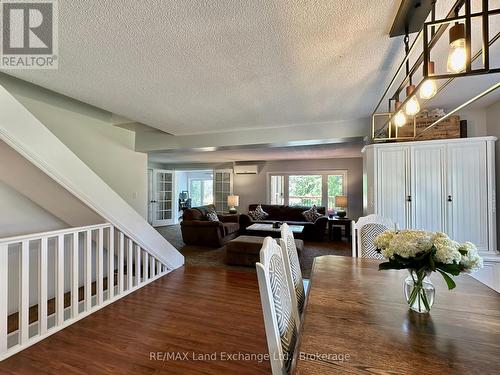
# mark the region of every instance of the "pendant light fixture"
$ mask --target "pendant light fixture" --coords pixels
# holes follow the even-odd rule
[[[421,99],[428,100],[435,96],[437,92],[437,88],[436,83],[432,78],[428,78],[421,84],[419,92],[419,95]],[[428,65],[428,74],[433,76],[434,72],[434,62],[430,61]]]
[[[466,66],[467,57],[466,52],[465,29],[464,24],[457,22],[454,26],[450,28],[449,33],[449,49],[447,63],[447,71],[451,73],[459,73],[464,71]]]
[[[406,95],[407,99],[406,100],[405,109],[406,115],[411,116],[416,115],[420,110],[420,106],[416,97],[415,92],[415,86],[412,82],[412,74],[410,74],[409,61],[409,54],[410,50],[409,45],[409,36],[407,31],[404,38],[406,61],[406,75],[409,80],[409,84],[406,88]]]
[[[396,111],[397,111],[393,118],[393,122],[395,126],[400,127],[404,126],[406,123],[406,118],[402,110],[401,109],[401,103],[400,101],[396,101],[395,106]]]
[[[406,90],[407,98],[409,97],[411,99],[408,99],[405,105],[405,111],[407,115],[412,116],[417,114],[420,110],[420,106],[418,101],[415,95],[414,94],[415,89],[415,85],[411,84],[410,85],[406,87]]]
[[[429,100],[440,94],[456,78],[500,73],[500,67],[490,51],[492,45],[500,40],[500,33],[491,33],[492,18],[500,16],[500,7],[492,6],[489,1],[457,0],[452,2],[453,6],[438,19],[436,17],[436,0],[402,0],[390,31],[391,38],[404,36],[405,56],[384,92],[372,114],[372,137],[373,141],[413,140],[437,125],[452,114],[500,87],[498,83],[450,111],[445,117],[437,118],[429,125],[421,132],[417,132],[418,127],[425,122],[416,119],[422,105],[427,105]],[[417,70],[422,66],[422,79],[414,85],[412,79],[417,76]],[[419,32],[409,48],[409,33]],[[448,48],[444,55],[440,54],[441,40]],[[382,103],[388,99],[388,111],[382,111]],[[431,55],[437,46],[438,57],[431,61]],[[406,98],[400,102],[399,98],[406,87]],[[481,46],[473,55],[472,45]],[[418,56],[421,37],[423,42],[423,49]],[[405,131],[398,132],[398,128],[405,126]],[[410,65],[410,53],[415,57]],[[413,135],[410,134],[410,125],[413,125]],[[383,126],[379,127],[383,117]],[[407,71],[403,77],[405,66]]]

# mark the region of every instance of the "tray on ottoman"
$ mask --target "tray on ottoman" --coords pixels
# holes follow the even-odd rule
[[[230,241],[226,244],[226,264],[230,265],[247,266],[255,266],[255,263],[260,260],[260,252],[265,237],[242,235]],[[295,241],[298,253],[300,254],[304,248],[303,240],[297,239]]]

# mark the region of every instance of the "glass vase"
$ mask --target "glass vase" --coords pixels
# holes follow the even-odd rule
[[[405,297],[410,309],[419,313],[428,313],[433,305],[435,296],[435,288],[429,277],[430,273],[425,271],[408,270],[410,275],[405,279],[403,285]]]

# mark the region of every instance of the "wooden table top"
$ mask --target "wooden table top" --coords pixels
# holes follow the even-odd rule
[[[402,280],[408,275],[406,270],[377,271],[379,261],[337,256],[315,257],[299,345],[295,352],[294,367],[296,374],[479,374],[498,374],[500,370],[500,294],[467,275],[456,277],[457,288],[449,292],[440,274],[432,274],[431,279],[436,288],[436,297],[430,314],[420,314],[409,311],[403,296]]]

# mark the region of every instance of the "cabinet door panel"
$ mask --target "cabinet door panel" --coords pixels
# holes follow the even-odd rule
[[[451,199],[447,204],[448,219],[447,224],[447,231],[451,238],[459,242],[471,241],[481,250],[488,251],[488,223],[486,157],[486,144],[478,142],[452,145],[448,145],[447,159],[448,193]]]
[[[403,229],[409,226],[408,220],[407,197],[408,193],[406,188],[408,180],[407,169],[408,171],[408,147],[385,147],[378,150],[378,171],[377,194],[377,213],[392,220],[396,223]]]
[[[446,179],[444,173],[444,162],[446,146],[440,145],[434,145],[430,146],[413,146],[411,152],[412,210],[412,227],[415,229],[422,229],[432,231],[445,231],[445,223]]]

